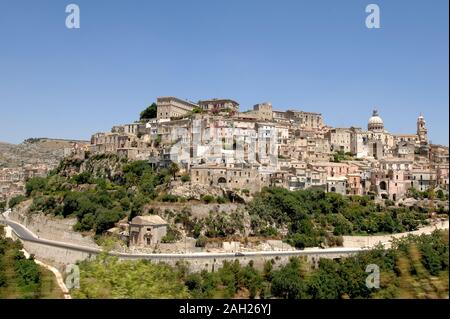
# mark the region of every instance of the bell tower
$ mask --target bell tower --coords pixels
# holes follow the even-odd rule
[[[420,143],[428,143],[428,137],[427,133],[426,122],[421,113],[417,120],[417,134],[419,138]]]

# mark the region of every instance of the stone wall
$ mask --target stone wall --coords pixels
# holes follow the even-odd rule
[[[59,271],[64,272],[67,265],[71,264],[75,264],[80,261],[90,258],[95,258],[95,254],[84,252],[77,250],[59,247],[57,247],[31,241],[21,240],[24,248],[27,252],[33,255],[38,259],[45,263],[53,266],[59,270]],[[18,239],[17,235],[12,230],[12,239]]]
[[[218,257],[205,255],[201,256],[188,256],[168,257],[167,255],[155,256],[120,255],[119,259],[124,260],[133,260],[146,259],[156,263],[163,262],[174,266],[180,262],[185,264],[190,272],[197,272],[203,270],[213,271],[222,267],[224,261],[231,261],[238,260],[241,265],[246,266],[251,260],[256,269],[262,270],[266,261],[274,260],[275,264],[274,267],[277,268],[289,262],[290,258],[297,256],[305,258],[314,267],[316,267],[320,258],[338,258],[351,255],[354,253],[346,253],[334,252],[322,253],[310,252],[306,249],[302,251],[290,252],[285,252],[280,255],[270,254],[247,256],[237,256],[233,254]],[[43,243],[25,240],[21,240],[26,251],[36,256],[36,258],[44,262],[57,268],[64,273],[67,264],[75,264],[80,261],[87,259],[96,258],[97,252],[90,253],[82,251],[78,249],[58,247],[49,243]],[[13,238],[18,239],[13,231]]]
[[[271,254],[250,256],[238,256],[230,255],[232,256],[210,257],[206,256],[202,257],[192,257],[192,256],[181,258],[153,257],[144,259],[150,259],[153,262],[164,262],[174,266],[181,262],[186,264],[189,271],[192,272],[198,272],[204,270],[211,271],[215,271],[223,266],[224,261],[232,262],[236,260],[243,266],[247,265],[252,261],[255,268],[259,270],[263,270],[265,262],[273,260],[275,262],[274,267],[276,269],[288,263],[291,258],[295,256],[305,258],[308,263],[313,267],[317,267],[320,258],[336,259],[351,255],[354,253],[330,253],[324,254],[310,253],[306,251],[291,253],[286,252],[285,254],[276,256]],[[122,256],[121,260],[135,260],[135,257],[129,257],[123,258]]]
[[[188,209],[191,213],[192,217],[200,218],[204,218],[208,217],[210,211],[217,212],[231,213],[241,208],[244,208],[244,205],[240,204],[233,203],[217,204],[209,204],[197,203],[199,204],[191,203],[158,203],[153,205],[149,205],[148,208],[149,208],[162,213],[166,210],[170,210],[180,212],[184,209]]]
[[[368,247],[372,247],[380,243],[384,245],[386,248],[390,248],[391,244],[391,240],[394,238],[401,238],[406,236],[410,234],[412,235],[431,234],[434,230],[439,229],[449,229],[449,220],[445,221],[439,222],[433,225],[424,227],[418,230],[410,232],[386,235],[374,236],[343,236],[343,247],[353,247],[357,248]]]
[[[28,207],[27,205],[20,205],[18,209],[14,209],[9,214],[9,218],[25,226],[37,236],[44,239],[52,240],[98,248],[98,246],[91,237],[83,235],[73,230],[73,226],[77,222],[75,218],[58,218],[42,214],[29,214],[26,212]]]

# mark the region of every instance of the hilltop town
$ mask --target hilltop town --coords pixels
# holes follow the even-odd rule
[[[44,177],[53,169],[57,167],[60,161],[65,157],[69,156],[83,145],[90,144],[86,141],[82,141],[44,138],[31,138],[18,145],[5,143],[0,143],[0,202],[5,201],[9,198],[23,194],[25,190],[25,181],[33,177]]]
[[[161,97],[141,115],[141,120],[134,123],[114,126],[110,132],[97,133],[92,136],[91,145],[84,150],[94,154],[112,153],[133,160],[148,160],[156,168],[168,167],[172,162],[177,163],[180,169],[179,175],[190,181],[190,188],[181,188],[184,193],[203,186],[247,193],[258,192],[263,186],[277,186],[292,190],[316,188],[345,195],[371,195],[375,198],[402,201],[411,188],[423,193],[431,188],[448,193],[448,182],[449,156],[448,147],[429,143],[426,119],[421,114],[417,119],[417,130],[408,134],[395,134],[388,131],[380,114],[375,110],[368,120],[367,128],[352,127],[336,128],[328,126],[321,114],[297,110],[277,111],[268,103],[255,104],[251,111],[239,112],[239,103],[230,99],[217,99],[203,100],[195,103],[174,97]]]
[[[213,99],[194,103],[171,97],[162,97],[143,111],[135,123],[114,126],[110,132],[94,133],[90,142],[44,139],[30,139],[17,146],[3,145],[1,177],[0,220],[6,227],[9,236],[20,238],[27,252],[60,269],[80,261],[87,280],[96,284],[102,276],[90,268],[104,262],[100,256],[91,261],[91,254],[112,250],[123,259],[111,266],[121,279],[131,257],[149,258],[157,263],[136,262],[136,267],[144,267],[146,273],[158,273],[165,269],[171,273],[181,266],[196,280],[196,286],[214,287],[207,291],[193,287],[190,276],[168,296],[226,297],[247,296],[284,296],[276,292],[278,281],[269,276],[264,286],[262,273],[277,274],[306,262],[310,273],[320,273],[326,257],[336,268],[341,266],[339,259],[354,265],[352,258],[374,259],[381,250],[401,256],[400,247],[412,240],[420,242],[422,261],[430,272],[444,271],[438,282],[445,282],[445,265],[435,269],[425,264],[432,254],[447,249],[439,258],[448,259],[448,147],[430,144],[425,119],[421,114],[417,119],[417,133],[405,135],[391,134],[384,126],[384,121],[375,109],[366,128],[334,128],[327,125],[321,114],[297,110],[277,111],[268,103],[256,104],[251,111],[240,112],[238,103],[229,99]],[[233,272],[251,272],[256,281],[252,283],[235,283],[245,290],[234,289],[234,283],[223,292],[220,285],[208,283],[210,275],[226,278],[231,266]],[[84,298],[95,295],[96,289],[84,283],[81,289],[72,290],[72,296]],[[35,285],[33,289],[35,296],[62,293],[57,290],[47,291]],[[335,289],[333,297],[355,292],[344,286]],[[448,296],[448,288],[442,288],[429,292],[430,296]],[[403,293],[395,279],[383,291],[395,289],[397,295]],[[148,290],[140,288],[126,292],[125,297]],[[364,264],[357,263],[356,272],[365,274]],[[378,296],[365,289],[361,297]],[[166,278],[160,284],[175,283],[172,278]],[[314,288],[321,279],[307,283]],[[61,287],[65,298],[69,296],[67,288]],[[12,290],[5,295],[15,295]]]

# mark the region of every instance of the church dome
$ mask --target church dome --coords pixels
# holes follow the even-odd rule
[[[374,110],[373,113],[368,122],[368,130],[373,131],[380,131],[384,130],[384,123],[382,119],[379,115],[377,110]]]

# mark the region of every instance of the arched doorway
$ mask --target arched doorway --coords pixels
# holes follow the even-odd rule
[[[226,184],[226,179],[224,177],[220,177],[218,180],[218,183],[221,184]]]
[[[380,186],[380,190],[387,190],[387,185],[385,181],[381,181],[379,185]]]

